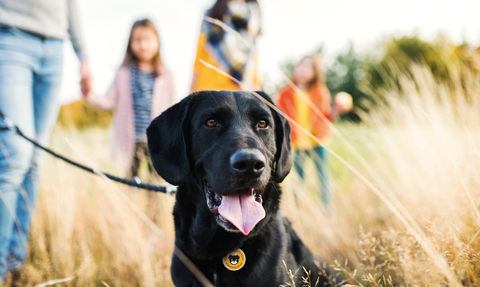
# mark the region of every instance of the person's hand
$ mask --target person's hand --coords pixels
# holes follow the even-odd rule
[[[80,82],[81,90],[82,94],[86,96],[91,92],[92,86],[92,76],[91,74],[89,65],[87,61],[82,61],[80,67],[81,80]]]
[[[351,111],[353,108],[353,103],[351,95],[345,92],[338,92],[334,97],[334,108],[338,114],[338,115],[342,115],[347,113]]]

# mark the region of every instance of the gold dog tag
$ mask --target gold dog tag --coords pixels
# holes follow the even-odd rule
[[[231,271],[237,271],[241,269],[245,264],[246,260],[246,257],[244,253],[241,249],[237,249],[237,250],[231,252],[225,256],[223,258],[223,263],[226,268]]]

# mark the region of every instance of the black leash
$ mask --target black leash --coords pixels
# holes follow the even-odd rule
[[[0,127],[0,130],[10,130],[14,132],[26,140],[30,142],[35,146],[56,157],[68,163],[81,169],[91,173],[96,174],[95,170],[73,161],[63,156],[58,154],[51,150],[41,145],[37,142],[24,135],[21,131],[15,124],[12,120],[4,116],[0,110],[0,116],[5,124],[6,127]],[[164,186],[159,186],[138,182],[134,180],[122,178],[115,176],[102,172],[106,177],[114,181],[127,185],[147,190],[166,193],[168,196],[175,194],[177,187],[172,185],[168,184]]]

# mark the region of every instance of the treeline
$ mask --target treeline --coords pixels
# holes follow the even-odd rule
[[[101,127],[107,127],[110,125],[112,117],[113,112],[106,112],[93,109],[89,107],[81,100],[77,100],[67,105],[63,105],[60,110],[57,122],[59,124],[64,128],[67,129],[73,128],[78,129],[82,129],[94,126]]]
[[[412,64],[419,64],[428,68],[437,81],[452,87],[458,87],[459,82],[464,89],[464,93],[469,96],[465,84],[473,77],[478,78],[480,74],[480,48],[471,46],[467,42],[457,46],[440,34],[434,42],[425,42],[416,36],[406,36],[398,38],[393,38],[375,47],[373,51],[367,51],[361,54],[351,45],[348,49],[337,56],[333,64],[327,66],[327,84],[333,96],[339,91],[344,91],[352,95],[356,109],[345,117],[355,121],[359,120],[358,111],[368,112],[369,108],[377,102],[382,100],[378,95],[377,91],[388,89],[398,88],[399,77],[412,76],[411,70]]]
[[[370,51],[357,51],[353,45],[344,51],[337,55],[334,62],[327,66],[326,77],[328,87],[333,95],[341,91],[351,94],[356,109],[343,117],[356,122],[360,120],[359,111],[368,113],[369,108],[382,99],[377,96],[380,90],[396,88],[399,77],[411,75],[410,70],[413,63],[428,67],[436,80],[448,85],[459,87],[458,83],[465,83],[473,77],[480,77],[480,47],[473,47],[467,43],[456,45],[440,34],[434,42],[423,41],[416,36],[408,36],[393,38],[378,45]],[[80,129],[92,126],[108,126],[111,121],[112,114],[91,109],[80,100],[60,108],[59,123],[65,128],[73,127]],[[283,69],[288,75],[294,64],[290,61],[283,65]]]

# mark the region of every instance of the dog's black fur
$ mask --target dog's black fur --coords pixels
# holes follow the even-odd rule
[[[153,164],[160,176],[172,184],[179,185],[174,210],[174,217],[176,237],[175,243],[206,276],[216,286],[278,286],[290,281],[284,263],[293,271],[304,267],[312,272],[312,287],[319,277],[319,286],[332,286],[340,283],[341,279],[306,248],[279,209],[281,191],[278,185],[287,175],[291,169],[290,134],[290,127],[287,121],[254,95],[248,92],[212,91],[204,91],[190,95],[163,113],[152,122],[147,131],[149,148]],[[207,181],[210,188],[220,195],[225,195],[245,189],[253,189],[262,196],[266,217],[258,223],[247,236],[241,233],[232,225],[221,221],[207,204],[206,193]],[[264,155],[265,165],[260,175],[243,177],[238,175],[231,167],[231,157],[236,151],[247,148],[260,151]],[[175,286],[202,286],[174,254],[172,261],[171,273]],[[225,255],[239,248],[246,254],[246,265],[240,271],[230,271],[223,266],[222,259]],[[303,286],[301,276],[305,272],[301,269],[296,277],[296,286]],[[206,123],[210,119],[215,119],[217,126],[210,127]],[[271,103],[271,99],[264,92],[257,92]],[[259,126],[260,120],[266,120],[267,127]]]

